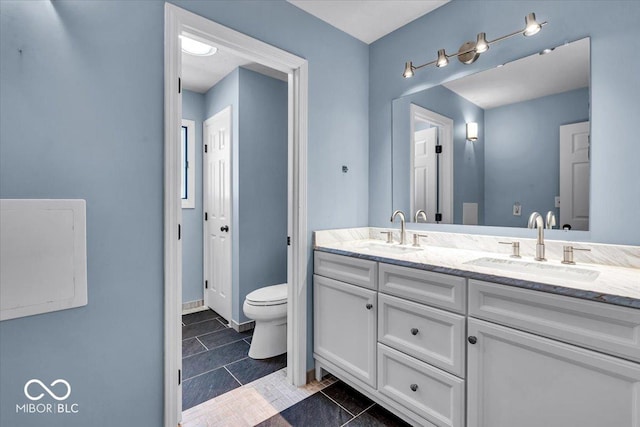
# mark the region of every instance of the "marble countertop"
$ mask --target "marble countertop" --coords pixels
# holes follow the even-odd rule
[[[459,276],[530,289],[640,309],[640,269],[626,267],[586,263],[580,263],[570,266],[563,264],[558,260],[549,260],[544,262],[544,266],[538,266],[531,256],[524,256],[519,259],[510,258],[508,254],[456,248],[424,245],[417,251],[402,253],[390,253],[382,240],[366,239],[316,242],[315,246],[316,250],[392,264]],[[513,264],[518,262],[529,263],[530,271],[509,271],[502,269],[501,264]],[[492,258],[495,267],[469,264],[481,258]],[[565,272],[574,276],[585,276],[585,280],[572,278],[571,279],[555,277],[554,270],[561,274]],[[394,250],[400,252],[399,245],[395,243],[388,246],[395,246]],[[539,269],[544,274],[538,274]],[[405,247],[412,248],[410,244]]]

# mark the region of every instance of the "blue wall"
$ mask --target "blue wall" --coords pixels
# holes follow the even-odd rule
[[[164,4],[159,1],[106,1],[76,2],[60,1],[0,1],[0,198],[84,198],[87,202],[88,306],[0,322],[0,422],[1,426],[56,426],[120,425],[161,426],[163,414],[163,47]],[[309,238],[314,229],[368,225],[368,46],[283,1],[177,2],[194,12],[309,60],[309,137],[308,216]],[[81,404],[78,415],[16,415],[14,405],[24,400],[23,386],[32,377],[48,383],[60,377],[68,380],[73,388],[70,400]],[[349,165],[349,174],[341,173],[341,164]]]
[[[240,67],[239,96],[239,159],[233,163],[239,165],[239,227],[239,259],[238,295],[233,311],[233,318],[240,323],[248,321],[241,307],[247,294],[260,287],[287,282],[287,221],[288,119],[288,83]]]
[[[203,217],[202,194],[202,161],[203,157],[202,142],[202,136],[205,102],[204,94],[183,90],[182,95],[182,113],[184,119],[189,119],[195,121],[195,164],[189,166],[195,168],[195,208],[188,208],[182,209],[182,226],[183,230],[182,249],[183,266],[182,271],[183,283],[182,294],[184,303],[203,299]]]
[[[486,110],[484,116],[485,140],[485,225],[526,227],[528,218],[533,211],[537,211],[544,215],[549,211],[554,211],[559,221],[559,210],[554,207],[554,198],[559,195],[559,126],[589,120],[589,88],[584,88],[563,93]],[[512,206],[516,201],[522,204],[522,216],[512,216]]]
[[[246,294],[260,287],[287,282],[287,226],[288,98],[288,83],[242,68],[237,68],[205,93],[205,120],[230,105],[232,109],[232,168],[233,206],[231,227],[233,243],[232,266],[233,275],[232,292],[233,296],[232,319],[239,324],[250,320],[243,313],[242,307]],[[197,261],[192,261],[183,268],[198,268]],[[201,258],[198,267],[203,268]]]
[[[484,110],[476,105],[443,86],[437,86],[426,90],[393,100],[393,203],[394,207],[409,213],[408,217],[413,218],[414,212],[410,212],[410,161],[410,118],[409,105],[413,103],[454,120],[453,139],[454,186],[453,223],[462,224],[462,203],[478,203],[478,223],[483,224],[484,188],[484,143],[484,126],[479,126],[479,143],[473,143],[466,140],[466,122],[482,122],[484,118]],[[433,223],[433,218],[428,219]]]
[[[640,34],[637,23],[640,18],[640,2],[616,1],[594,1],[584,2],[562,1],[547,2],[531,1],[506,2],[502,1],[452,1],[370,45],[369,101],[370,175],[369,223],[373,226],[389,226],[389,214],[392,210],[391,177],[391,104],[393,99],[415,92],[537,52],[544,48],[589,36],[591,40],[591,134],[592,148],[590,226],[589,239],[598,242],[640,244],[640,227],[632,227],[640,210],[640,174],[637,163],[640,158],[640,146],[635,139],[637,118],[640,114],[640,87],[637,71],[640,67],[640,58],[627,55],[627,46],[633,44]],[[509,39],[493,46],[472,65],[464,65],[454,60],[445,68],[427,67],[416,72],[413,78],[405,79],[401,76],[405,61],[412,59],[416,65],[434,59],[439,48],[446,48],[448,52],[454,51],[464,40],[474,40],[479,31],[486,32],[489,38],[501,36],[523,26],[524,15],[533,11],[540,20],[550,21],[535,37]],[[424,225],[420,228],[476,232],[483,231],[480,227]],[[487,229],[487,233],[512,234],[514,229]],[[521,235],[531,236],[530,230],[517,230]],[[616,220],[611,220],[611,212],[615,212]],[[562,233],[549,233],[551,237]]]

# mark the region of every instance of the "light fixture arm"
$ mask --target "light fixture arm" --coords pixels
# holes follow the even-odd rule
[[[542,27],[548,23],[547,21],[540,23],[535,22],[535,13],[529,13],[525,19],[526,24],[524,28],[505,35],[492,40],[486,40],[486,49],[479,51],[476,47],[476,43],[468,42],[462,45],[458,52],[451,54],[447,54],[443,49],[442,51],[446,59],[458,57],[463,63],[469,64],[475,61],[480,54],[487,51],[492,44],[502,41],[517,35],[523,35],[527,36],[536,34]],[[407,62],[405,66],[405,71],[402,75],[406,78],[413,76],[413,71],[426,67],[430,65],[444,66],[447,64],[439,65],[438,64],[441,58],[439,58],[421,65],[414,66],[411,61]],[[528,34],[530,25],[536,26],[535,30]],[[472,54],[474,55],[470,58],[464,56]],[[482,32],[479,36],[485,36]],[[464,47],[469,46],[468,49]],[[465,59],[460,58],[461,57],[465,57]]]

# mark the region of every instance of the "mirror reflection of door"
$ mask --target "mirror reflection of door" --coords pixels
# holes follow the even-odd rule
[[[410,160],[410,210],[407,220],[411,220],[419,209],[423,209],[426,213],[428,223],[451,223],[453,211],[453,167],[452,162],[453,152],[453,121],[446,117],[411,103]],[[441,219],[436,222],[436,214],[441,214]],[[441,150],[436,150],[437,146]]]
[[[589,121],[567,125],[560,126],[560,228],[570,224],[571,230],[589,230],[589,202],[590,152]]]
[[[413,133],[412,155],[412,185],[411,212],[414,213],[420,209],[425,210],[427,217],[427,222],[434,222],[436,212],[438,187],[437,184],[437,164],[435,148],[438,143],[438,128],[426,122],[418,122],[415,127],[420,128]]]

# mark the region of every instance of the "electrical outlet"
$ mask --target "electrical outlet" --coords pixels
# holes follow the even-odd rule
[[[561,197],[557,196],[555,198],[555,206],[556,208],[560,208],[560,198]]]
[[[521,216],[521,204],[518,202],[516,202],[513,206],[513,215],[516,216]]]

